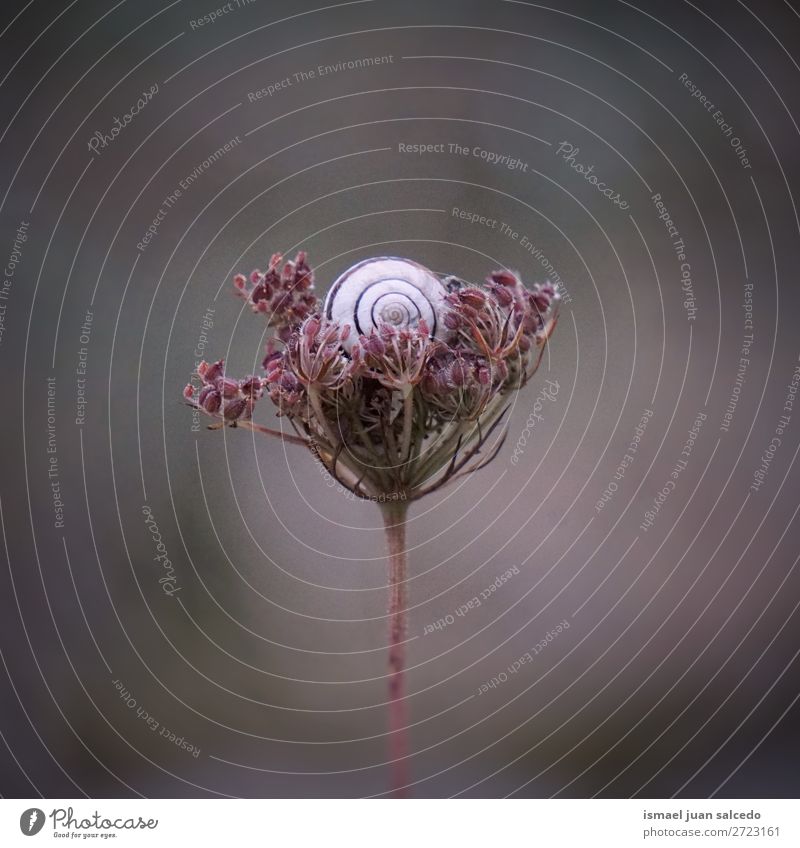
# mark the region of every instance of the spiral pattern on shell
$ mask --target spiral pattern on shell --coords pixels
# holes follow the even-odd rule
[[[416,328],[423,319],[432,338],[445,331],[441,319],[445,305],[446,287],[438,277],[425,267],[413,261],[397,257],[377,257],[364,260],[351,267],[336,280],[326,297],[324,309],[326,318],[343,326],[348,323],[354,331],[343,346],[348,350],[359,335],[368,335],[384,323],[397,329]]]

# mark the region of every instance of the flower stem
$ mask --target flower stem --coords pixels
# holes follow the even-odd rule
[[[414,416],[414,392],[412,387],[408,387],[408,390],[404,398],[403,407],[403,423],[400,452],[399,459],[400,463],[407,463],[410,458],[411,441]]]
[[[388,567],[389,589],[389,637],[389,753],[391,764],[391,789],[394,797],[406,797],[408,781],[407,720],[404,681],[406,623],[405,618],[407,557],[405,537],[407,506],[406,502],[395,502],[381,505],[384,521],[389,556]]]

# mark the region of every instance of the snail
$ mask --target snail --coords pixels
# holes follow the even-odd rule
[[[376,257],[361,261],[344,272],[334,283],[326,297],[324,311],[326,318],[343,326],[348,323],[354,330],[342,344],[348,353],[354,341],[361,335],[368,335],[384,323],[399,329],[416,327],[423,319],[432,338],[440,338],[446,333],[441,318],[448,289],[434,273],[418,263],[398,257]]]

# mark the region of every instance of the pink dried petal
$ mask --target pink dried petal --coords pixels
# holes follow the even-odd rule
[[[255,286],[251,294],[251,299],[254,304],[258,304],[262,301],[268,300],[272,295],[272,289],[268,284],[261,282]]]
[[[201,404],[206,411],[213,414],[219,411],[222,401],[220,393],[211,387],[205,387],[209,390],[201,402]]]
[[[239,382],[230,378],[219,378],[216,384],[218,389],[224,398],[231,398],[237,396],[239,392]]]
[[[216,379],[224,374],[224,360],[221,359],[210,365],[208,365],[203,375],[204,380],[209,383],[213,383]]]
[[[307,342],[310,343],[315,339],[319,332],[321,324],[317,318],[311,318],[304,323],[302,330]]]
[[[474,288],[469,288],[458,291],[457,295],[461,303],[475,309],[480,309],[486,304],[486,295],[481,291]]]
[[[466,384],[468,377],[468,372],[467,368],[463,362],[458,360],[451,365],[450,375],[450,379],[453,385],[459,387]]]
[[[460,326],[461,323],[459,318],[453,311],[449,311],[445,313],[443,320],[446,328],[450,330],[457,330]]]
[[[516,287],[519,281],[518,276],[509,270],[505,269],[492,272],[489,278],[490,281],[506,287]]]
[[[224,410],[224,418],[227,420],[235,420],[241,417],[247,406],[247,401],[243,398],[237,398],[226,402]]]
[[[261,379],[251,374],[240,382],[240,388],[243,394],[247,397],[259,397],[262,391],[262,383]]]
[[[379,358],[385,355],[386,347],[382,339],[376,333],[362,340],[365,353],[374,357]]]
[[[499,286],[492,289],[492,293],[495,298],[501,307],[507,308],[514,302],[514,296],[508,288]]]

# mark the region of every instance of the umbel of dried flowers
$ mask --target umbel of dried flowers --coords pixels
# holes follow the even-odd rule
[[[470,285],[451,277],[442,279],[415,262],[395,257],[370,258],[352,267],[333,284],[323,305],[314,292],[314,274],[301,251],[292,262],[273,254],[267,270],[234,277],[235,290],[272,329],[261,374],[237,379],[226,374],[223,361],[201,362],[183,394],[187,402],[216,421],[212,426],[244,427],[308,447],[333,478],[359,498],[374,501],[382,510],[389,554],[389,734],[393,792],[400,796],[408,784],[404,675],[406,572],[405,522],[409,503],[489,463],[503,446],[500,424],[514,393],[522,388],[537,370],[544,348],[557,320],[558,296],[551,284],[525,286],[517,273],[505,269],[492,272],[483,285]],[[265,394],[292,429],[291,434],[253,422],[254,409]]]

